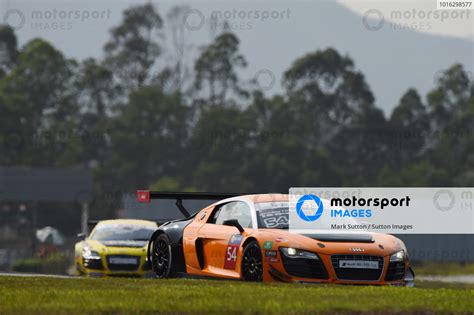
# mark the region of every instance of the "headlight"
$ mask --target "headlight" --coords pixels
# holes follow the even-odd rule
[[[93,251],[88,247],[84,247],[82,253],[83,258],[88,259],[101,259],[99,252]]]
[[[391,255],[390,260],[390,262],[401,262],[405,260],[405,251],[401,250]]]
[[[286,256],[290,258],[299,258],[310,259],[319,260],[319,258],[317,254],[311,252],[293,248],[289,248],[283,247],[284,248],[280,248],[281,252]]]

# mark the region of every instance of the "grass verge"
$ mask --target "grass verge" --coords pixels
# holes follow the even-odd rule
[[[422,312],[469,313],[474,309],[474,288],[410,288],[361,286],[242,283],[234,281],[215,281],[184,279],[166,280],[142,279],[92,279],[88,278],[64,279],[32,277],[8,277],[0,277],[0,314],[62,313],[66,314],[103,313],[225,313],[316,313],[379,312],[386,313],[409,312],[418,313]]]

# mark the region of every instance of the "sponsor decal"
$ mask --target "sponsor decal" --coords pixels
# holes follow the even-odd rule
[[[143,203],[150,203],[151,199],[150,191],[146,190],[137,190],[136,193],[136,195],[138,202]]]
[[[115,257],[111,257],[109,260],[110,263],[115,264],[137,264],[137,258],[129,258]]]
[[[275,239],[276,244],[277,243],[283,243],[288,242],[288,240],[284,238],[278,237]]]
[[[259,218],[263,224],[267,228],[283,228],[287,227],[289,223],[288,212],[288,208],[283,207],[281,208],[267,209],[258,211]]]
[[[263,244],[263,249],[267,250],[272,249],[273,245],[273,241],[265,241]]]
[[[351,248],[349,249],[353,252],[363,252],[366,251],[362,248]]]
[[[257,216],[257,220],[259,225],[265,228],[288,229],[289,223],[289,210],[287,202],[257,202],[255,206]]]
[[[339,263],[339,268],[363,269],[379,269],[379,265],[378,261],[368,261],[362,260],[358,261],[352,260],[340,260]]]
[[[277,262],[279,261],[278,256],[278,251],[274,250],[266,250],[265,253],[265,261],[268,262]]]
[[[229,245],[231,244],[236,245],[240,245],[241,242],[243,238],[243,236],[239,234],[235,234],[233,235],[232,235],[229,241]]]
[[[233,234],[229,240],[225,255],[224,268],[227,269],[235,269],[237,258],[239,247],[241,242],[243,238],[243,236],[239,234]]]

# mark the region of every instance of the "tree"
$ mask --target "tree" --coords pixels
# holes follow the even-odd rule
[[[261,95],[254,95],[254,101],[247,110],[255,116],[255,131],[250,143],[252,150],[249,159],[245,161],[246,168],[244,169],[246,178],[250,178],[255,191],[287,192],[290,186],[296,185],[307,186],[333,186],[340,183],[340,179],[333,165],[328,151],[322,147],[314,147],[306,142],[307,140],[306,134],[311,127],[300,123],[297,107],[280,96],[266,99]]]
[[[254,117],[248,112],[242,111],[237,107],[210,106],[203,108],[198,120],[192,131],[189,143],[186,167],[193,181],[195,187],[201,190],[222,191],[249,191],[252,187],[252,177],[245,177],[246,160],[254,158],[251,145],[253,132],[255,125]]]
[[[104,48],[106,55],[105,62],[109,68],[117,77],[117,83],[127,91],[135,89],[144,85],[150,77],[150,71],[156,60],[160,55],[162,49],[158,41],[163,23],[161,17],[155,10],[153,4],[147,3],[148,4],[133,6],[124,11],[122,24],[113,28],[111,31],[112,38],[106,44]]]
[[[466,105],[466,103],[471,94],[471,83],[468,75],[460,64],[456,64],[444,71],[437,81],[437,87],[428,94],[428,104],[430,108],[433,125],[434,129],[441,131],[444,129],[455,114],[457,110],[462,110]]]
[[[78,134],[83,143],[84,149],[82,159],[96,166],[100,165],[107,157],[109,149],[107,139],[109,120],[109,116],[114,112],[116,98],[119,92],[116,85],[113,84],[113,73],[102,64],[91,58],[89,58],[83,61],[76,76],[77,100],[81,109]]]
[[[17,39],[12,28],[8,26],[0,26],[0,79],[7,74],[13,67],[15,65],[18,54],[17,43]]]
[[[191,9],[187,6],[173,6],[167,15],[167,23],[170,35],[170,41],[168,57],[170,61],[159,74],[160,75],[155,76],[155,81],[166,91],[175,92],[179,92],[183,95],[185,95],[189,87],[189,83],[192,77],[188,64],[188,58],[193,47],[194,46],[186,41],[187,30],[184,23]]]
[[[388,139],[390,152],[389,156],[393,167],[397,168],[407,163],[412,163],[421,157],[421,154],[426,150],[427,138],[430,132],[430,124],[427,109],[417,91],[413,89],[409,89],[402,97],[399,104],[394,110],[389,120],[390,135]]]
[[[436,185],[445,186],[457,185],[461,186],[474,184],[474,175],[472,171],[474,164],[474,157],[472,153],[474,146],[474,105],[473,84],[461,65],[456,64],[442,73],[437,85],[428,95],[428,102],[430,110],[430,119],[432,130],[430,137],[434,139],[431,144],[427,157],[434,169],[434,174],[432,182]]]
[[[182,104],[182,100],[179,94],[166,94],[156,86],[146,86],[130,94],[128,103],[118,109],[117,115],[111,122],[110,138],[112,154],[101,171],[101,178],[110,189],[134,190],[138,187],[147,187],[162,177],[171,175],[179,176],[183,161],[186,156],[184,148],[188,130],[187,125],[189,109]]]
[[[80,150],[75,141],[69,141],[76,131],[78,116],[78,108],[75,97],[73,85],[76,62],[65,58],[61,53],[48,43],[39,39],[34,39],[25,45],[18,56],[16,66],[0,82],[0,95],[6,116],[2,117],[5,122],[2,126],[7,134],[17,135],[17,145],[14,150],[5,151],[12,157],[6,158],[7,162],[22,165],[68,165],[77,163],[76,151]]]
[[[381,163],[386,150],[383,146],[383,139],[372,136],[385,133],[385,119],[383,114],[374,104],[374,98],[368,86],[362,73],[356,70],[353,62],[349,57],[340,55],[335,49],[329,49],[308,54],[296,60],[284,74],[283,82],[288,94],[288,101],[291,108],[285,116],[292,117],[291,121],[302,126],[298,136],[303,139],[304,144],[310,152],[322,152],[321,149],[327,150],[332,162],[339,167],[346,180],[356,183],[370,178],[374,178]]]
[[[234,104],[234,100],[229,96],[233,93],[234,96],[247,96],[247,93],[240,86],[237,74],[237,69],[246,67],[247,63],[244,56],[239,53],[239,39],[232,33],[223,33],[216,38],[213,43],[205,47],[196,62],[194,67],[195,73],[195,80],[194,87],[201,95],[208,92],[208,96],[203,99],[210,105],[217,105]]]

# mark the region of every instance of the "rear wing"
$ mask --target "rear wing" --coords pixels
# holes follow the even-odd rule
[[[140,203],[150,203],[152,199],[167,199],[176,200],[176,205],[179,211],[186,217],[190,217],[191,215],[187,209],[184,206],[182,202],[184,200],[220,200],[228,198],[237,197],[235,196],[245,195],[245,193],[220,193],[198,192],[162,192],[146,190],[137,190],[136,193],[137,201]]]

